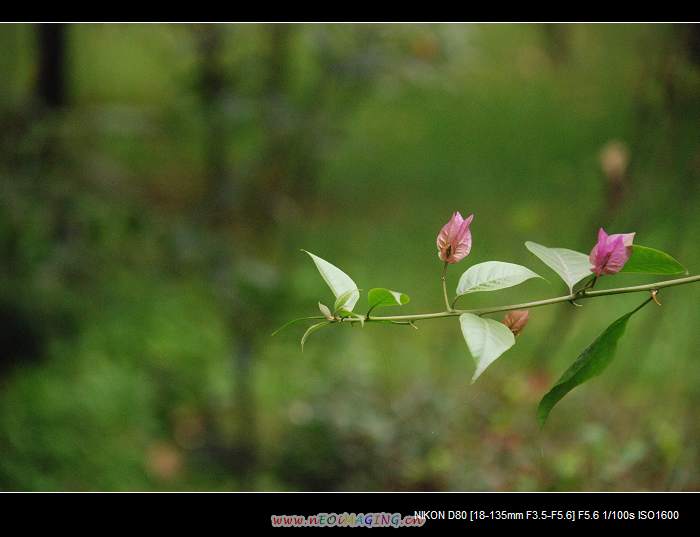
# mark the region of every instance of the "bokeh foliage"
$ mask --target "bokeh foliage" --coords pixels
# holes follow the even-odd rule
[[[317,302],[333,301],[303,247],[342,267],[363,288],[401,289],[412,297],[405,311],[431,311],[442,307],[435,235],[454,210],[474,214],[472,254],[449,273],[451,288],[469,264],[495,259],[543,269],[523,245],[526,240],[588,252],[601,224],[610,232],[636,231],[639,242],[668,251],[695,273],[700,269],[698,191],[700,168],[700,46],[696,28],[679,25],[343,25],[242,26],[80,25],[67,27],[66,104],[52,108],[35,96],[38,71],[35,26],[14,24],[0,29],[0,218],[0,310],[3,350],[0,372],[0,488],[7,490],[417,490],[697,490],[700,485],[698,330],[698,286],[671,289],[633,318],[606,375],[569,394],[540,433],[534,416],[538,399],[605,326],[640,302],[637,296],[622,296],[590,301],[582,308],[560,305],[534,310],[518,343],[471,386],[473,367],[456,320],[424,321],[418,331],[402,326],[333,327],[315,334],[300,353],[301,326],[270,338],[268,334],[291,317],[317,314]],[[553,296],[564,290],[553,279],[463,299],[465,308]],[[620,285],[652,281],[642,276],[617,275]]]

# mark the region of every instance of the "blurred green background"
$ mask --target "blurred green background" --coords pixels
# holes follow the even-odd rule
[[[530,323],[515,345],[470,386],[473,364],[455,320],[424,321],[418,332],[403,326],[334,327],[314,335],[300,352],[301,324],[270,337],[272,331],[292,317],[318,315],[317,302],[333,303],[330,293],[301,247],[346,270],[362,289],[389,286],[412,296],[404,312],[437,311],[442,304],[435,236],[454,210],[474,214],[472,255],[449,271],[450,289],[469,264],[494,259],[524,264],[548,278],[507,290],[470,296],[463,305],[495,305],[560,295],[565,287],[522,246],[526,240],[589,252],[601,224],[610,232],[637,232],[637,242],[670,252],[696,274],[700,269],[698,190],[700,175],[700,31],[693,25],[93,25],[62,26],[8,25],[0,26],[0,331],[0,490],[698,490],[700,486],[700,360],[700,285],[677,287],[662,293],[663,307],[649,306],[633,318],[615,360],[603,376],[575,390],[557,406],[543,432],[535,421],[536,403],[578,354],[608,323],[640,302],[641,295],[626,295],[531,310]],[[600,281],[602,287],[651,282],[653,278],[622,275]]]

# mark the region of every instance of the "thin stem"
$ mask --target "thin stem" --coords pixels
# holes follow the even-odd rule
[[[446,284],[446,275],[448,264],[447,262],[444,262],[441,278],[443,292],[445,303],[446,309],[448,312],[453,311],[453,307],[450,304],[447,291]]]
[[[456,316],[466,313],[478,315],[483,315],[519,309],[525,309],[578,300],[593,298],[610,295],[659,290],[663,288],[687,284],[700,281],[700,275],[686,277],[649,284],[593,291],[585,289],[577,292],[562,296],[546,299],[516,304],[469,310],[449,310],[440,312],[393,316],[371,317],[366,318],[366,322],[379,321],[413,321]],[[343,322],[358,322],[358,319],[343,319]]]
[[[325,319],[325,316],[307,316],[309,317],[304,317],[291,320],[286,323],[274,331],[271,336],[275,335],[285,328],[295,323],[307,320],[314,320]]]
[[[598,276],[594,274],[590,280],[582,287],[582,291],[583,290],[593,289],[598,279]]]
[[[653,291],[652,292],[652,296],[639,305],[638,307],[631,311],[629,315],[631,315],[635,313],[641,309],[647,304],[653,300],[654,300]]]

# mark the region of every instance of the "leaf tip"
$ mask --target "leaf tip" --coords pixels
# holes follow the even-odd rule
[[[547,421],[549,415],[549,411],[542,407],[542,402],[539,403],[537,410],[537,416],[536,416],[540,429],[543,429]]]
[[[276,335],[287,326],[288,326],[289,323],[285,323],[284,325],[274,330],[270,335],[270,337],[274,337]]]

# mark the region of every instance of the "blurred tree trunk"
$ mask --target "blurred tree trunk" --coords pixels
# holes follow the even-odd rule
[[[8,155],[2,154],[14,184],[23,183],[23,187],[14,192],[33,199],[50,221],[54,248],[58,249],[75,237],[76,232],[71,223],[71,204],[70,193],[63,170],[66,158],[61,143],[57,113],[67,106],[67,29],[65,24],[40,24],[31,28],[37,44],[35,61],[37,74],[26,111],[20,111],[8,129],[5,125],[0,148],[8,150]],[[42,359],[51,335],[64,334],[63,327],[72,323],[69,314],[37,292],[35,273],[37,266],[33,264],[29,268],[22,263],[20,242],[26,237],[26,222],[21,211],[11,203],[3,209],[11,215],[3,239],[2,271],[4,284],[0,289],[0,321],[3,327],[1,342],[3,350],[0,366],[2,373],[8,368]],[[70,268],[64,268],[59,274],[66,282],[70,276]],[[26,155],[17,151],[17,147],[25,147]],[[18,52],[3,50],[7,55]]]
[[[66,56],[67,46],[67,30],[65,24],[58,23],[56,24],[38,24],[37,29],[38,55],[38,76],[36,88],[36,95],[41,105],[51,109],[61,108],[67,104]]]
[[[197,31],[200,67],[198,89],[205,126],[203,150],[205,193],[203,201],[203,218],[210,224],[216,226],[225,215],[226,209],[225,197],[227,189],[226,150],[224,131],[224,121],[221,102],[225,88],[225,80],[222,63],[222,29],[217,25],[207,25]]]
[[[217,448],[212,452],[235,473],[243,488],[252,488],[252,480],[256,474],[258,446],[254,387],[254,333],[240,321],[245,318],[245,305],[237,300],[237,290],[226,289],[221,286],[233,286],[236,278],[221,278],[221,274],[234,275],[236,254],[232,246],[234,242],[229,224],[236,208],[231,197],[234,179],[229,171],[227,155],[226,119],[223,102],[226,92],[230,90],[222,60],[224,41],[223,26],[212,24],[197,28],[199,61],[198,91],[205,124],[204,141],[204,170],[205,192],[198,210],[198,219],[206,232],[217,238],[208,256],[212,278],[212,286],[220,299],[228,319],[227,323],[231,331],[232,346],[231,357],[235,374],[234,387],[236,430],[234,444],[214,440]]]
[[[260,297],[246,297],[244,277],[237,270],[242,253],[233,249],[235,229],[253,230],[268,240],[285,232],[279,222],[298,214],[297,207],[308,202],[315,187],[323,148],[327,138],[338,130],[337,124],[348,115],[348,106],[357,103],[378,69],[365,68],[362,60],[376,43],[374,31],[358,37],[357,47],[338,45],[329,50],[321,42],[314,52],[318,54],[320,74],[304,91],[308,101],[296,100],[290,81],[293,41],[298,30],[295,25],[276,24],[260,27],[262,54],[258,70],[251,72],[258,76],[258,90],[254,96],[262,138],[260,152],[253,166],[245,196],[234,203],[231,198],[235,174],[231,177],[231,161],[227,149],[227,123],[223,98],[232,91],[222,59],[225,26],[211,25],[197,26],[198,58],[198,90],[205,126],[204,153],[205,195],[198,211],[203,230],[216,239],[209,257],[213,283],[226,311],[235,347],[232,352],[235,375],[236,439],[233,446],[222,437],[214,455],[240,478],[244,487],[250,487],[257,472],[259,445],[256,418],[255,380],[256,350],[260,329],[267,319]]]
[[[700,26],[696,24],[691,24],[686,26],[687,32],[687,48],[689,57],[694,64],[700,67]]]
[[[542,28],[542,32],[544,39],[547,53],[557,67],[563,65],[569,59],[570,51],[570,29],[568,24],[561,24],[545,23]]]
[[[55,172],[62,176],[58,171],[66,157],[65,147],[61,147],[60,127],[63,116],[61,112],[69,105],[68,90],[68,29],[66,24],[57,23],[55,24],[40,24],[36,27],[38,51],[37,63],[38,69],[35,92],[38,103],[36,120],[44,123],[46,128],[41,142],[37,144],[38,152],[38,163],[41,170],[41,177],[37,185],[39,189],[45,189],[44,180]],[[71,224],[70,210],[72,202],[67,193],[67,189],[56,189],[53,202],[54,234],[57,241],[66,242],[76,238],[76,231]]]
[[[295,216],[300,206],[308,205],[316,190],[324,151],[342,132],[342,123],[351,116],[352,111],[362,100],[379,74],[388,70],[388,64],[377,61],[377,51],[383,44],[377,30],[373,28],[353,29],[349,35],[341,35],[348,30],[322,27],[308,31],[315,42],[312,50],[318,74],[309,76],[311,83],[295,96],[290,80],[294,40],[300,30],[296,25],[276,24],[262,27],[265,49],[259,108],[264,141],[257,173],[258,184],[251,188],[247,206],[252,207],[251,215],[256,216],[256,225],[265,226],[284,218],[290,208]],[[267,206],[260,203],[260,198],[267,200]]]
[[[294,112],[288,94],[289,52],[293,29],[292,25],[282,24],[274,24],[264,27],[266,48],[262,79],[261,97],[258,102],[264,139],[259,168],[257,172],[258,187],[252,189],[253,195],[248,204],[250,215],[256,215],[256,225],[263,226],[273,221],[278,207],[289,197],[290,187],[293,181],[290,149],[294,142],[295,122]],[[259,203],[261,197],[269,202],[264,204]]]
[[[666,223],[670,222],[672,231],[667,237],[663,250],[682,260],[681,251],[688,242],[689,223],[697,207],[698,185],[700,177],[700,144],[697,136],[700,117],[698,105],[700,95],[697,91],[697,85],[690,85],[685,82],[692,70],[700,70],[700,29],[695,25],[676,25],[673,29],[670,48],[654,75],[663,91],[660,105],[665,124],[665,133],[661,136],[654,130],[655,141],[659,146],[666,169],[677,176],[675,189],[669,189],[669,199],[656,201],[660,203],[674,204],[675,208]],[[652,341],[664,324],[655,317],[650,317],[645,324],[643,332],[648,340]],[[637,223],[645,222],[654,211],[653,207],[646,211],[639,211],[636,216]],[[651,356],[653,346],[649,345],[644,352],[647,357]],[[690,147],[685,145],[685,140],[695,140],[695,144]],[[690,148],[690,155],[686,154]]]

